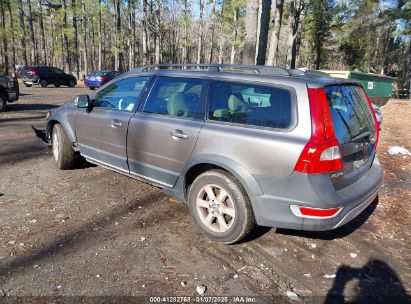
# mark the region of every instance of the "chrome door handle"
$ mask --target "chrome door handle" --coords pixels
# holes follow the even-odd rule
[[[115,119],[111,121],[111,127],[116,128],[123,126],[121,125],[123,124],[119,121]]]
[[[173,138],[186,139],[188,138],[188,134],[182,133],[184,132],[178,129],[177,130],[171,131],[170,134]]]

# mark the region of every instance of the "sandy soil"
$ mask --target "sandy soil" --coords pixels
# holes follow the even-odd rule
[[[330,299],[366,299],[372,301],[395,302],[410,301],[411,285],[411,156],[387,154],[387,147],[397,145],[411,150],[411,105],[405,101],[391,100],[382,109],[384,120],[378,150],[378,156],[384,168],[384,183],[378,199],[354,221],[335,231],[314,233],[258,227],[247,241],[237,245],[229,246],[213,243],[198,233],[190,219],[186,204],[165,195],[159,189],[96,166],[89,166],[69,171],[60,171],[54,166],[50,150],[36,139],[31,129],[31,124],[41,124],[46,111],[88,90],[84,88],[29,88],[21,87],[22,96],[18,102],[9,106],[8,111],[0,114],[0,302],[17,297],[36,296],[197,296],[196,287],[203,284],[207,288],[205,296],[267,296],[260,301],[293,302],[286,294],[292,290],[304,302],[331,303]]]

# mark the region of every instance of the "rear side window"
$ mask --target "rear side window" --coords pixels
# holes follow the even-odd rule
[[[242,124],[251,126],[275,128],[280,129],[286,129],[290,127],[292,123],[292,95],[290,91],[283,88],[249,84],[218,81],[212,83],[209,95],[209,118],[210,120]]]
[[[354,138],[367,132],[370,132],[370,136],[375,136],[375,126],[371,110],[361,88],[357,86],[347,85],[337,85],[325,87],[325,91],[330,109],[335,133],[340,145],[350,142]]]
[[[201,100],[201,96],[204,86],[205,81],[201,79],[170,77],[158,77],[144,106],[143,112],[150,113],[161,114],[175,117],[186,118],[204,119],[204,106]]]

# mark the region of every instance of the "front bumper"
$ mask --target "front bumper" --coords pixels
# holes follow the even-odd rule
[[[51,142],[49,137],[46,131],[41,129],[38,129],[32,125],[32,128],[35,133],[36,137],[44,144],[50,147],[51,147]]]
[[[341,190],[337,191],[333,190],[332,185],[328,185],[324,183],[318,187],[313,187],[307,174],[297,173],[293,173],[289,178],[280,181],[265,177],[258,177],[257,181],[265,194],[261,196],[256,196],[251,199],[257,223],[262,226],[300,230],[313,231],[322,231],[335,229],[347,223],[352,220],[365,210],[375,199],[382,184],[382,169],[376,157],[372,166],[367,174],[353,184]],[[342,210],[336,216],[328,218],[315,218],[297,217],[291,210],[291,205],[304,206],[315,208],[331,208],[342,207]]]
[[[19,98],[19,92],[17,90],[13,89],[9,89],[7,90],[8,100],[10,102],[17,101]]]

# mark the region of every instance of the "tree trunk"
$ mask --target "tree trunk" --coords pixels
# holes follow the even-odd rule
[[[209,59],[208,61],[210,65],[213,61],[214,46],[215,32],[215,14],[216,0],[210,0],[212,1],[211,20],[211,42],[209,55]]]
[[[155,29],[156,27],[155,38],[155,62],[156,64],[160,64],[161,60],[160,54],[161,42],[161,12],[162,4],[161,0],[157,0],[157,7],[155,13],[156,20],[155,22],[156,24]]]
[[[297,38],[299,31],[300,27],[299,26],[300,22],[301,14],[304,8],[304,0],[292,0],[290,3],[289,30],[288,43],[287,66],[293,69],[296,67],[297,45]]]
[[[101,70],[102,68],[102,39],[103,41],[102,32],[102,7],[101,9],[102,4],[102,0],[99,0],[99,23],[98,29],[99,33],[98,35],[99,39],[98,44],[98,70]]]
[[[184,2],[184,11],[183,9],[184,15],[184,36],[183,40],[182,57],[182,63],[187,63],[188,52],[187,47],[188,49],[188,1],[186,0]]]
[[[2,31],[1,36],[2,34],[3,50],[4,66],[4,70],[5,74],[9,74],[9,66],[8,47],[8,42],[6,30],[6,19],[4,3],[0,3],[1,15],[1,23]]]
[[[73,18],[74,38],[74,60],[76,67],[76,76],[78,80],[79,78],[80,71],[79,58],[79,54],[78,39],[78,35],[77,16],[77,12],[76,1],[74,0],[72,0]]]
[[[19,14],[20,24],[20,28],[22,35],[20,41],[22,49],[22,54],[24,66],[27,66],[28,64],[27,55],[27,51],[25,39],[26,35],[25,29],[24,18],[23,4],[22,1],[24,0],[20,0],[19,3]]]
[[[31,0],[27,0],[28,7],[29,11],[29,24],[31,43],[32,47],[31,48],[31,64],[33,65],[37,65],[36,50],[36,43],[34,31],[33,20],[32,8],[31,4]]]
[[[247,8],[245,29],[246,31],[245,41],[245,45],[243,55],[243,64],[254,64],[255,62],[257,36],[258,14],[259,0],[248,0],[247,3]]]
[[[11,8],[11,4],[10,1],[7,1],[7,5],[8,11],[10,18],[10,28],[13,35],[11,35],[12,43],[12,66],[14,74],[15,74],[16,58],[15,37],[14,39],[14,21],[12,12]]]
[[[234,39],[231,45],[230,64],[234,64],[236,52],[236,46],[238,35],[238,9],[237,7],[234,11],[233,17],[234,35]]]
[[[199,23],[198,42],[197,55],[197,59],[196,63],[199,64],[202,62],[202,52],[203,44],[202,46],[203,38],[203,30],[204,24],[203,20],[204,10],[205,3],[203,2],[206,0],[199,0],[199,5],[200,5],[199,9],[200,9]]]
[[[41,51],[42,55],[41,57],[43,64],[47,65],[47,59],[46,46],[45,35],[43,17],[43,12],[41,0],[38,0],[39,16],[40,33],[41,37]]]
[[[67,29],[67,14],[66,10],[67,8],[66,4],[66,0],[61,0],[61,2],[63,10],[63,40],[65,57],[64,68],[67,73],[70,71],[71,64],[71,60],[69,50],[69,43],[67,34],[65,30]]]
[[[148,23],[147,4],[147,0],[143,0],[143,17],[142,21],[143,29],[143,39],[142,43],[143,53],[143,65],[146,65],[148,62],[148,37],[149,33],[148,28]]]
[[[271,0],[260,0],[261,2],[261,6],[259,25],[260,29],[259,32],[257,50],[257,56],[256,61],[258,65],[264,65],[265,63],[267,46],[269,26],[270,20],[270,12]]]
[[[281,27],[283,11],[284,0],[273,0],[273,6],[275,5],[273,17],[274,24],[271,36],[269,48],[268,57],[266,64],[267,65],[276,65],[277,63],[278,44]]]
[[[83,33],[84,31],[83,40],[83,53],[84,75],[87,75],[88,73],[88,52],[87,29],[87,20],[85,16],[86,16],[86,9],[85,0],[82,0],[82,12],[84,17],[83,18]]]

